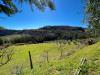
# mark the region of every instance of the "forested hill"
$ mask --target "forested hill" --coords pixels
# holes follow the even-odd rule
[[[73,32],[85,32],[85,29],[81,27],[77,27],[65,26],[47,26],[37,29],[23,30],[16,30],[4,29],[0,30],[0,36],[10,35],[17,34],[29,34],[30,35],[38,33],[38,34],[41,33],[46,33],[52,31],[57,33],[59,31],[60,32],[64,31],[65,32],[70,32],[68,33]]]
[[[54,30],[59,31],[80,31],[84,32],[85,30],[85,29],[81,27],[77,27],[67,26],[46,26],[39,29],[42,30],[52,30],[56,31]]]
[[[31,43],[29,42],[33,43],[37,43],[54,40],[64,40],[62,39],[67,40],[71,40],[80,39],[84,39],[88,37],[89,37],[87,33],[86,33],[84,28],[78,27],[63,26],[47,26],[37,29],[22,30],[8,30],[6,29],[0,30],[1,43],[2,45],[2,39],[6,40],[6,42],[8,37],[9,39],[12,43]]]
[[[11,42],[12,40],[12,43],[31,43],[29,42],[34,43],[38,43],[47,41],[60,40],[71,40],[80,39],[84,39],[90,36],[86,34],[88,33],[86,33],[84,28],[78,27],[63,26],[48,26],[44,27],[37,29],[22,30],[8,30],[6,29],[0,30],[0,33],[1,41],[2,39],[7,40],[8,37]],[[2,40],[1,43],[2,45]]]

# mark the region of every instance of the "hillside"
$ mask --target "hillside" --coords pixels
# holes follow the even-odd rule
[[[45,26],[47,27],[43,27],[38,29],[22,30],[7,30],[3,29],[5,30],[0,30],[0,34],[1,38],[0,37],[0,42],[1,46],[3,44],[3,40],[5,40],[5,42],[8,42],[8,38],[9,40],[12,44],[21,43],[39,43],[47,41],[60,40],[70,40],[83,39],[87,38],[90,36],[86,33],[88,32],[85,32],[85,29],[80,27],[63,26]]]
[[[75,74],[80,64],[82,57],[86,58],[87,62],[84,67],[86,67],[81,71],[82,73],[82,75],[85,75],[87,72],[88,70],[88,75],[100,75],[100,42],[97,43],[89,46],[81,46],[83,45],[72,43],[74,42],[67,43],[63,46],[64,50],[63,49],[63,54],[64,56],[60,59],[59,60],[60,54],[60,49],[56,42],[51,42],[49,43],[33,44],[18,46],[12,46],[8,48],[10,49],[14,49],[14,51],[13,58],[6,64],[2,66],[0,66],[0,75],[12,75],[18,71],[19,70],[21,71],[22,75],[34,75],[32,74],[37,75],[70,75],[74,73]],[[32,56],[33,65],[34,67],[32,71],[30,68],[29,59],[28,55],[28,51],[30,51]],[[46,54],[46,52],[48,52],[49,64],[47,61],[45,56]]]
[[[66,26],[46,26],[38,29],[43,30],[49,30],[56,31],[54,30],[61,31],[81,31],[85,32],[85,28],[79,27]]]
[[[32,35],[37,34],[38,36],[39,32],[41,34],[42,33],[46,34],[44,33],[48,33],[53,31],[57,32],[55,31],[59,32],[58,31],[73,32],[85,32],[85,29],[80,27],[76,27],[66,26],[47,26],[37,29],[23,30],[14,30],[4,29],[0,30],[0,36],[10,35],[17,34],[27,34]]]

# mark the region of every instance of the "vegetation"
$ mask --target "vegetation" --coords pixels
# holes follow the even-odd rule
[[[12,58],[13,53],[14,54],[13,50],[14,51],[13,49],[4,49],[2,50],[1,48],[0,53],[0,66],[2,66],[8,63]]]
[[[1,26],[0,25],[0,30],[4,30],[5,28]]]
[[[49,7],[52,11],[53,9],[54,11],[55,7],[52,1],[53,0],[15,0],[17,1],[9,0],[1,0],[0,3],[0,13],[3,13],[9,16],[18,12],[19,12],[19,8],[17,7],[16,3],[20,3],[21,5],[25,2],[30,5],[31,9],[33,9],[33,5],[34,5],[39,9],[43,11],[44,11],[45,7]]]
[[[48,27],[44,27],[36,30],[3,30],[0,32],[1,38],[0,44],[4,43],[3,42],[3,40],[6,44],[9,40],[12,44],[21,43],[41,43],[47,41],[60,40],[64,39],[65,40],[71,40],[84,39],[89,37],[90,36],[86,33],[84,28],[79,27],[75,27],[61,26],[46,26]]]
[[[4,44],[3,43],[3,42],[0,36],[0,45]]]
[[[100,0],[87,0],[86,7],[87,20],[89,25],[89,27],[93,35],[94,34],[96,36],[100,36],[99,34],[100,32]]]
[[[86,58],[88,60],[84,63],[85,64],[81,66],[82,71],[81,72],[82,75],[86,74],[87,75],[91,75],[91,74],[95,75],[99,75],[100,74],[99,70],[100,72],[100,63],[99,65],[100,61],[100,42],[97,43],[93,45],[87,46],[82,47],[82,44],[81,44],[77,42],[77,46],[76,44],[73,43],[75,42],[70,42],[70,45],[67,41],[66,43],[63,47],[63,56],[59,61],[60,55],[60,51],[57,49],[59,48],[57,44],[55,43],[57,42],[50,42],[52,43],[48,42],[50,43],[33,44],[18,46],[13,46],[9,47],[9,49],[12,48],[14,49],[14,53],[12,59],[7,64],[0,67],[0,75],[14,75],[12,74],[19,75],[34,75],[32,74],[37,75],[66,75],[75,74],[78,67],[79,67],[82,57]],[[31,53],[33,64],[33,69],[31,70],[30,68],[28,51],[32,52]],[[44,51],[46,51],[46,59],[44,56]],[[47,57],[49,58],[47,62]],[[70,52],[70,56],[69,54]],[[49,64],[48,62],[49,60]]]
[[[100,75],[100,44],[99,40],[98,42],[92,38],[89,38],[94,36],[90,34],[95,34],[95,37],[99,36],[100,30],[100,0],[87,0],[86,9],[87,17],[90,29],[92,30],[88,32],[89,31],[84,28],[79,27],[53,26],[47,26],[39,29],[33,30],[8,30],[2,27],[0,27],[0,75]],[[52,0],[15,0],[17,1],[9,0],[1,0],[0,3],[0,13],[3,13],[9,16],[18,12],[19,12],[19,8],[17,7],[16,2],[18,2],[22,5],[25,2],[30,5],[30,6],[33,11],[33,5],[35,5],[39,10],[44,11],[45,9],[45,7],[49,7],[52,11],[53,9],[54,11],[55,7]]]

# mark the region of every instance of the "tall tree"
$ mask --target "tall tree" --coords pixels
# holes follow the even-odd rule
[[[17,6],[16,5],[17,2],[21,4],[23,4],[25,2],[30,5],[31,9],[33,9],[33,5],[35,5],[38,9],[43,11],[43,9],[44,11],[46,7],[48,7],[52,10],[56,9],[55,8],[55,7],[52,0],[0,0],[0,13],[3,13],[9,16],[18,12],[19,11]]]
[[[89,26],[91,30],[92,30],[96,37],[97,36],[98,36],[100,32],[100,0],[87,0],[86,12]]]

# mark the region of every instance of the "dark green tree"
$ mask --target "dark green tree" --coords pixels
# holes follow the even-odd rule
[[[100,0],[87,0],[86,7],[87,20],[89,25],[88,25],[91,30],[95,35],[95,36],[99,36],[100,30]]]
[[[0,38],[0,45],[4,44],[3,43],[3,41],[1,37]]]
[[[6,29],[4,27],[0,26],[0,30]]]
[[[19,8],[17,7],[16,3],[19,3],[21,5],[26,2],[26,3],[30,5],[31,9],[33,9],[33,4],[35,6],[40,10],[44,11],[46,7],[48,7],[52,10],[56,9],[55,8],[55,7],[52,0],[0,0],[0,13],[3,13],[9,16],[11,16],[11,15],[16,13],[19,12]]]

